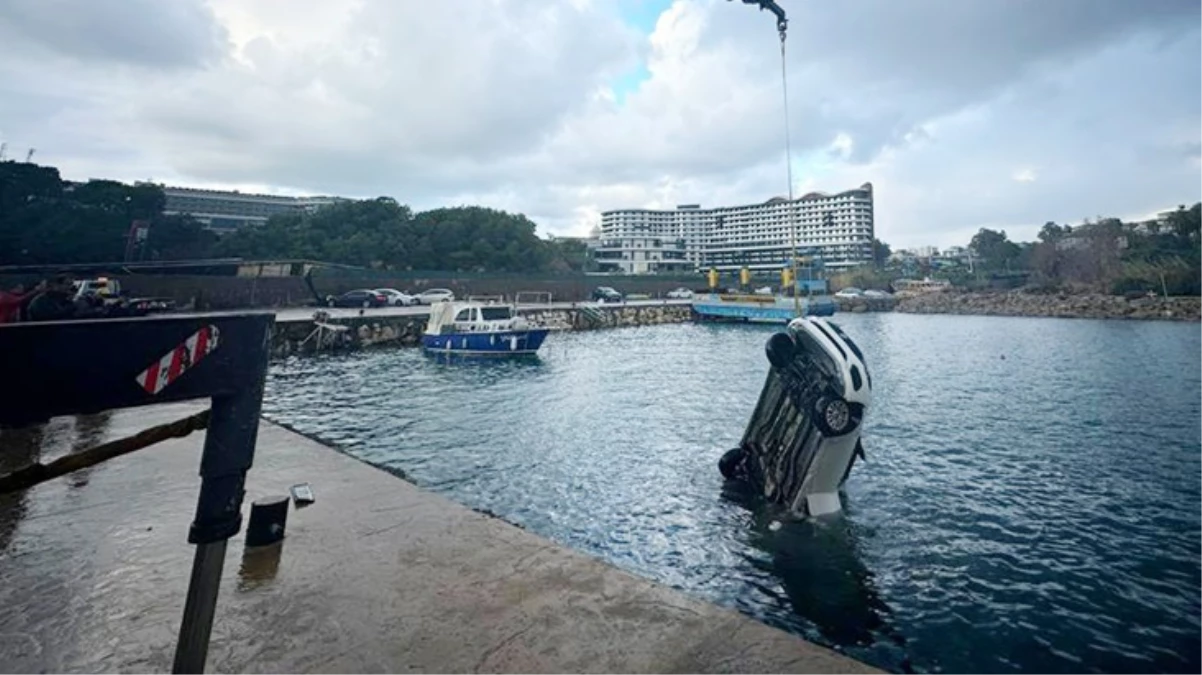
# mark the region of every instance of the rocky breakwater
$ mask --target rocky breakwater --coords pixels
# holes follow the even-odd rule
[[[691,320],[691,309],[689,305],[633,306],[580,303],[570,309],[554,310],[526,310],[522,312],[531,324],[559,330],[590,330],[610,328],[643,326],[673,323],[684,323]]]
[[[893,296],[881,297],[860,296],[852,297],[844,297],[834,296],[834,300],[840,312],[851,312],[855,313],[892,311],[896,304],[896,300]]]
[[[910,313],[979,315],[1112,319],[1199,321],[1202,301],[1199,297],[1128,297],[1097,294],[1052,294],[1012,291],[1008,292],[950,292],[930,293],[897,298],[896,311]]]

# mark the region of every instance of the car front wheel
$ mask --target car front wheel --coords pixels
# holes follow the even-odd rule
[[[815,422],[821,432],[827,436],[838,436],[850,432],[854,424],[851,406],[847,401],[837,396],[823,395],[816,401],[814,411]]]

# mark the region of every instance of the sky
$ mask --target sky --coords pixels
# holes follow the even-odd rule
[[[772,15],[734,0],[0,0],[0,136],[12,159],[36,147],[35,161],[59,167],[68,179],[106,178],[280,193],[395,198],[417,210],[473,203],[527,214],[543,234],[586,235],[606,209],[758,203],[788,192],[780,45]],[[1031,240],[1044,222],[1115,216],[1131,219],[1202,199],[1202,43],[1198,0],[778,0],[790,18],[786,52],[794,190],[835,192],[873,183],[877,236],[895,247],[964,245],[981,226],[1006,230],[1013,240]]]

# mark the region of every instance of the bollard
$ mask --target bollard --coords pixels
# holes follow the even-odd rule
[[[285,531],[289,501],[289,496],[273,496],[257,500],[252,503],[251,512],[246,534],[245,545],[249,547],[264,546],[273,544],[283,539]]]

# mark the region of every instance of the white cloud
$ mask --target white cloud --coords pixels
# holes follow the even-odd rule
[[[619,16],[624,3],[599,1],[457,0],[429,3],[376,0],[172,0],[76,0],[96,24],[82,33],[58,3],[10,0],[0,21],[0,134],[12,154],[29,145],[72,178],[96,176],[358,196],[391,195],[418,208],[476,202],[526,213],[547,231],[585,233],[602,210],[624,207],[755,202],[786,193],[779,45],[771,15],[721,0],[676,0],[648,34],[641,34]],[[1004,227],[1014,236],[1032,237],[1039,223],[1107,213],[1140,213],[1199,198],[1199,7],[1175,0],[941,1],[850,0],[843,3],[783,3],[790,14],[789,65],[796,190],[833,190],[874,183],[878,233],[895,246],[960,244],[981,226]],[[614,96],[614,82],[644,65],[649,77],[622,97]]]

